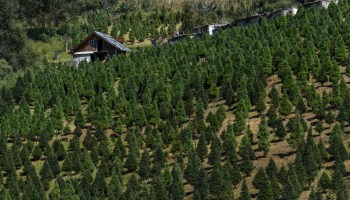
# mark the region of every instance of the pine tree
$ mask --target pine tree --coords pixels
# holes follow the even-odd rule
[[[161,167],[163,167],[166,161],[166,157],[161,147],[162,146],[158,146],[155,151],[153,157],[154,155],[153,163],[160,166]]]
[[[184,123],[187,119],[187,115],[186,114],[183,100],[182,99],[180,100],[179,101],[176,106],[175,112],[175,116],[176,124],[180,124]]]
[[[81,109],[80,108],[76,116],[74,123],[75,125],[82,128],[85,127],[86,123],[84,116]]]
[[[281,184],[285,184],[287,180],[287,173],[288,173],[284,165],[283,164],[279,171],[277,175],[277,177],[279,181]]]
[[[215,197],[219,197],[221,194],[224,186],[224,182],[220,168],[222,167],[218,164],[217,163],[214,167],[209,179],[210,194],[215,198]]]
[[[230,178],[232,184],[236,189],[236,185],[238,185],[242,178],[239,168],[236,162],[234,162],[232,166],[229,161],[226,161],[225,165],[225,169],[229,172]]]
[[[200,100],[199,100],[196,105],[196,112],[195,110],[196,117],[195,117],[197,122],[204,119],[204,111],[203,102]]]
[[[294,187],[291,182],[289,178],[288,178],[283,190],[282,197],[282,199],[289,200],[297,200],[298,198],[297,192],[295,191]]]
[[[317,161],[315,157],[313,148],[309,145],[306,145],[304,152],[303,159],[304,157],[304,161],[305,171],[308,179],[308,183],[310,187],[311,182],[315,177],[317,174],[318,166]]]
[[[255,168],[254,167],[249,154],[245,154],[247,155],[243,155],[242,160],[242,162],[240,166],[240,170],[247,175],[250,175],[251,171]]]
[[[279,111],[282,115],[286,116],[290,114],[292,110],[292,104],[289,99],[287,94],[285,93],[283,93],[280,105]]]
[[[200,136],[198,144],[196,150],[198,155],[202,161],[204,160],[208,153],[207,145],[206,140],[205,134],[203,132]]]
[[[257,200],[273,200],[274,198],[272,190],[270,181],[267,180],[264,185],[263,184],[258,194]]]
[[[322,200],[322,194],[314,189],[313,187],[312,189],[309,196],[308,200]]]
[[[279,199],[281,195],[281,188],[277,179],[275,175],[273,175],[273,177],[271,179],[271,188],[274,198],[275,199]]]
[[[211,149],[208,157],[209,164],[214,165],[218,163],[220,163],[221,157],[221,144],[220,140],[216,137],[214,137],[214,139],[211,145]]]
[[[274,107],[277,108],[279,107],[280,99],[279,93],[275,86],[273,86],[269,94],[270,99],[271,97],[271,102]]]
[[[223,139],[224,141],[223,145],[223,149],[225,153],[226,157],[227,160],[233,164],[237,161],[237,156],[236,147],[237,143],[235,138],[234,133],[227,133],[227,137],[226,135]]]
[[[198,173],[201,166],[201,162],[197,154],[195,153],[193,153],[189,155],[188,160],[188,164],[184,172],[185,173],[185,177],[192,185],[195,182],[197,177],[198,177]]]
[[[93,182],[92,187],[93,191],[92,192],[94,197],[102,198],[106,197],[108,190],[108,188],[105,180],[105,176],[100,167],[97,171],[95,178]]]
[[[54,175],[57,176],[61,171],[61,169],[57,158],[55,154],[54,153],[50,153],[47,158],[47,160]]]
[[[265,169],[261,168],[259,168],[258,172],[256,174],[252,183],[255,188],[260,190],[261,189],[265,186],[262,185],[266,184],[269,180],[266,173]]]
[[[132,172],[136,170],[138,166],[137,158],[134,152],[135,151],[130,151],[128,155],[128,156],[125,161],[124,166],[126,168],[130,171]]]
[[[77,125],[73,132],[75,136],[76,135],[78,137],[80,137],[82,134],[83,133],[81,128],[78,126]]]
[[[348,159],[348,155],[346,150],[343,144],[340,134],[333,132],[330,137],[329,140],[330,145],[328,149],[329,153],[333,155],[333,156],[340,155],[342,160],[344,160]]]
[[[209,188],[207,174],[206,170],[202,167],[201,167],[198,173],[198,175],[194,186],[196,191],[198,191],[198,193],[200,197],[200,199],[208,199],[209,197]]]
[[[277,126],[278,115],[277,114],[276,109],[274,105],[271,105],[269,109],[266,114],[267,118],[268,116],[267,124],[275,130]]]
[[[61,142],[58,142],[57,149],[55,152],[57,159],[60,161],[64,160],[65,156],[66,158],[67,153],[65,149],[65,148]]]
[[[193,196],[193,200],[202,200],[203,198],[202,199],[198,190],[195,190]]]
[[[259,126],[258,139],[258,145],[260,150],[264,152],[264,156],[266,156],[269,150],[270,142],[270,132],[269,132],[267,124],[264,117],[263,117]]]
[[[323,162],[327,161],[329,156],[327,151],[321,139],[320,139],[318,144],[317,147],[318,151],[319,149],[321,160],[322,158],[322,162]]]
[[[139,165],[139,169],[138,174],[140,175],[141,179],[141,180],[145,180],[149,177],[150,171],[149,155],[147,149],[143,149],[145,150],[143,151]]]
[[[118,200],[122,194],[122,185],[120,181],[116,172],[114,171],[112,174],[111,180],[108,187],[108,197],[112,199]]]
[[[163,182],[162,183],[162,178],[161,180],[160,176],[158,176],[154,178],[152,182],[152,189],[153,191],[156,195],[156,200],[166,200],[167,198],[167,192]],[[135,193],[137,192],[136,190]]]
[[[259,96],[258,94],[258,98],[256,104],[256,108],[257,110],[260,114],[264,112],[266,108],[265,102],[264,99],[264,95],[260,94]]]
[[[42,153],[40,149],[39,145],[36,145],[32,153],[32,160],[35,161],[39,160],[41,157]]]
[[[344,184],[343,176],[341,172],[342,171],[340,171],[336,169],[333,173],[332,178],[332,188],[333,190],[337,190],[341,188],[342,188],[342,187]]]
[[[273,176],[277,176],[278,172],[277,166],[273,158],[271,157],[267,166],[266,169],[267,176],[268,176],[270,180],[271,180]]]
[[[239,148],[239,152],[238,152],[241,157],[248,156],[251,158],[249,159],[255,159],[256,157],[254,150],[252,148],[251,143],[249,139],[248,135],[246,135],[242,138],[241,143]]]
[[[323,192],[327,191],[325,190],[331,188],[331,180],[328,174],[329,173],[323,172],[320,178],[318,183],[319,187],[323,189]]]
[[[88,128],[87,133],[85,137],[83,142],[83,146],[89,150],[93,150],[91,149],[96,145],[96,141],[94,137],[92,135],[89,129]]]
[[[54,178],[54,175],[49,164],[48,165],[48,161],[45,161],[43,166],[40,171],[40,173],[39,173],[43,180],[44,179],[50,181]]]
[[[180,169],[178,165],[175,165],[172,171],[172,180],[170,192],[171,199],[178,200],[178,199],[180,200],[184,198],[185,194],[184,192],[183,181]]]
[[[225,101],[226,105],[230,106],[229,107],[233,104],[235,100],[234,95],[234,90],[233,90],[231,82],[226,83],[223,87],[222,94],[223,98],[227,101]]]
[[[323,122],[320,120],[319,120],[316,125],[315,127],[315,131],[318,132],[318,133],[320,136],[323,130],[324,130],[323,126]]]
[[[239,200],[250,200],[251,198],[251,194],[250,194],[248,186],[245,179],[243,179],[243,181],[240,194]]]

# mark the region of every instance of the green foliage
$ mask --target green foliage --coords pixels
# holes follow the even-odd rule
[[[319,180],[319,184],[318,182],[319,187],[323,189],[324,192],[327,189],[331,188],[331,180],[328,174],[329,173],[323,172]]]
[[[269,151],[270,145],[270,132],[267,125],[265,118],[263,117],[259,126],[258,139],[258,145],[260,150],[264,152],[264,156],[266,156]]]
[[[3,196],[9,196],[13,199],[43,199],[47,197],[54,199],[118,199],[184,199],[185,192],[193,192],[196,199],[232,199],[244,173],[251,181],[250,173],[255,173],[254,166],[259,167],[261,161],[253,162],[256,150],[263,151],[266,157],[270,144],[270,130],[280,139],[272,143],[284,144],[286,136],[290,145],[297,151],[295,161],[289,163],[285,162],[279,171],[271,158],[265,172],[262,168],[255,176],[252,184],[260,190],[257,199],[297,199],[309,183],[313,182],[323,162],[334,162],[331,185],[325,174],[318,183],[320,187],[335,194],[338,199],[347,199],[347,191],[343,178],[348,153],[344,144],[345,128],[349,123],[350,94],[338,66],[348,63],[347,47],[350,41],[346,13],[348,5],[342,2],[338,6],[330,5],[329,10],[302,10],[296,16],[262,21],[260,25],[224,30],[212,37],[204,36],[200,39],[187,40],[172,46],[162,45],[156,48],[140,48],[129,54],[111,58],[102,63],[98,62],[81,64],[78,69],[45,62],[43,66],[25,73],[17,79],[15,86],[2,89],[0,95],[0,164]],[[140,2],[92,1],[81,2],[82,10],[99,10],[98,18],[94,11],[79,15],[80,22],[65,26],[64,20],[71,17],[65,15],[57,21],[57,29],[50,31],[50,26],[55,22],[45,17],[54,16],[67,5],[55,9],[44,10],[40,7],[44,32],[41,41],[53,34],[67,34],[67,41],[71,39],[76,43],[92,30],[105,30],[113,19],[112,35],[124,37],[128,31],[131,42],[143,40],[151,35],[162,37],[176,30],[176,25],[181,24],[189,30],[198,23],[202,24],[223,19],[228,15],[237,18],[239,9],[229,3],[223,10],[220,2],[187,5],[188,13],[173,10],[164,6],[164,10],[155,11],[153,1]],[[241,190],[241,199],[251,199],[247,184],[244,179]],[[312,128],[323,136],[316,146],[313,138]],[[1,61],[6,74],[12,62],[5,57],[6,62]],[[24,23],[35,28],[39,22],[34,18]],[[258,132],[252,122],[260,117],[261,121]],[[329,136],[322,131],[329,126],[334,128]],[[280,157],[289,156],[289,152],[276,152]],[[309,134],[305,143],[305,133],[309,128]],[[24,16],[29,13],[14,12]],[[61,13],[69,13],[69,8]],[[266,99],[266,91],[271,90]],[[253,12],[246,8],[247,13]]]

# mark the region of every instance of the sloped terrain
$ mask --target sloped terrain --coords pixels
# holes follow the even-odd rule
[[[348,73],[350,34],[349,5],[340,1],[339,5],[331,4],[328,10],[301,9],[295,17],[290,16],[264,21],[259,25],[231,29],[223,31],[211,37],[206,36],[170,46],[141,49],[137,52],[113,58],[103,63],[82,63],[79,68],[51,65],[27,73],[18,79],[14,88],[2,88],[0,102],[1,119],[0,160],[1,199],[228,199],[314,199],[331,198],[348,199],[349,159],[350,80]]]

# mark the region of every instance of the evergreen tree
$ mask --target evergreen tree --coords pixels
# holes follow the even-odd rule
[[[273,158],[271,157],[267,166],[266,169],[267,176],[268,176],[271,181],[273,176],[277,176],[278,172],[277,166]]]
[[[34,149],[32,153],[32,160],[35,161],[39,160],[41,157],[42,153],[39,147],[39,145],[36,145],[34,148]]]
[[[92,135],[89,129],[88,128],[87,133],[85,137],[83,142],[83,146],[89,150],[93,150],[91,149],[96,145],[96,141],[94,137]]]
[[[197,154],[195,153],[193,153],[189,155],[188,160],[188,164],[186,168],[184,174],[185,172],[185,177],[192,185],[195,182],[197,177],[198,177],[198,173],[201,166],[201,162]]]
[[[218,163],[220,163],[221,157],[221,144],[220,140],[216,137],[214,137],[214,139],[211,145],[211,149],[208,157],[209,164],[214,165]]]
[[[100,167],[97,171],[96,176],[93,182],[92,187],[93,190],[92,191],[94,197],[102,198],[106,197],[108,190],[108,188],[105,179],[105,175],[103,171]]]
[[[279,111],[282,115],[286,116],[290,114],[292,110],[292,104],[289,99],[287,94],[285,93],[283,93],[280,105]]]
[[[48,162],[46,161],[45,161],[43,166],[40,171],[40,173],[39,173],[43,180],[44,179],[50,181],[54,178],[54,175]]]
[[[140,176],[142,180],[146,180],[149,176],[150,172],[150,170],[149,155],[147,149],[143,149],[145,150],[143,151],[139,165],[139,169],[138,173]]]
[[[277,108],[279,107],[280,99],[279,93],[275,86],[274,85],[271,89],[271,90],[268,96],[271,98],[271,102],[274,107]]]
[[[243,181],[240,194],[239,200],[250,200],[251,198],[251,194],[250,194],[248,186],[245,179],[243,179]]]
[[[152,182],[152,189],[153,191],[156,195],[156,200],[166,200],[167,198],[167,193],[165,192],[167,192],[163,182],[162,183],[162,178],[161,180],[160,176],[158,176],[154,178]],[[136,190],[135,193],[137,192]]]
[[[269,180],[266,173],[265,169],[261,168],[259,168],[258,172],[256,174],[252,183],[255,188],[260,190],[261,189],[265,186],[263,185],[266,184]]]
[[[236,185],[238,185],[242,178],[242,176],[241,176],[239,168],[236,162],[234,162],[232,166],[229,161],[226,161],[225,165],[225,169],[229,172],[230,178],[232,184],[236,189]]]
[[[277,179],[275,175],[273,175],[273,177],[271,179],[271,188],[274,198],[275,199],[279,199],[281,195],[281,188]]]
[[[224,186],[224,182],[223,177],[221,171],[221,166],[218,164],[217,163],[214,167],[209,179],[210,194],[215,198],[216,197],[218,197],[222,194]]]
[[[254,168],[253,164],[251,160],[250,155],[246,154],[248,155],[243,155],[242,160],[242,164],[241,162],[240,168],[242,172],[248,175],[250,175],[251,172]]]
[[[264,99],[265,96],[263,94],[259,94],[261,95],[258,95],[258,98],[256,104],[256,108],[257,110],[260,114],[264,112],[266,108],[265,102]]]
[[[198,173],[198,175],[194,187],[195,185],[195,191],[197,191],[200,198],[201,199],[208,199],[209,197],[209,188],[207,174],[206,170],[202,167],[201,167]]]
[[[274,198],[272,190],[270,181],[267,180],[264,185],[263,184],[260,190],[258,195],[257,200],[273,200]]]
[[[84,116],[81,109],[80,108],[76,116],[74,123],[75,125],[82,128],[83,127],[85,127],[86,123]]]
[[[313,187],[312,189],[309,196],[308,200],[322,200],[322,194],[314,189]]]
[[[329,156],[327,151],[321,139],[320,139],[318,144],[317,147],[318,151],[319,149],[320,156],[322,160],[322,162],[323,162],[327,161]]]
[[[184,190],[183,184],[183,180],[182,178],[180,169],[178,165],[175,165],[172,171],[172,181],[171,185],[170,194],[171,198],[175,200],[179,199],[179,200],[183,199],[185,195]]]
[[[329,173],[323,172],[320,178],[318,183],[319,187],[323,189],[324,193],[326,190],[326,189],[331,188],[331,180],[328,174]]]
[[[269,132],[267,124],[264,117],[263,117],[259,126],[258,139],[258,145],[260,150],[264,152],[264,156],[266,156],[269,150],[270,142],[270,132]]]
[[[207,145],[206,140],[205,134],[203,132],[200,136],[196,150],[198,155],[202,161],[204,160],[208,153]]]
[[[289,200],[294,200],[298,199],[298,195],[294,188],[294,187],[291,182],[289,178],[288,178],[283,190],[282,197],[282,199]]]
[[[130,151],[128,155],[128,156],[125,161],[124,166],[126,168],[130,171],[132,172],[136,170],[138,166],[137,157],[135,153],[133,152],[135,151]]]

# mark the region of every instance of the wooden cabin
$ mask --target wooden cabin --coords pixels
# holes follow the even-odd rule
[[[77,65],[82,61],[92,62],[96,60],[103,60],[108,56],[131,52],[131,50],[121,43],[117,41],[117,40],[106,34],[99,32],[95,31],[88,36],[69,52],[73,55],[73,60]]]

